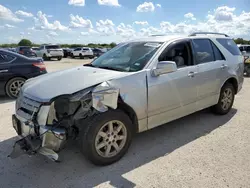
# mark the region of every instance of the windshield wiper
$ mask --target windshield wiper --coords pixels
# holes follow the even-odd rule
[[[121,69],[107,66],[99,66],[95,68],[98,68],[105,69],[117,71],[123,71]]]
[[[92,64],[84,64],[83,66],[96,67]]]

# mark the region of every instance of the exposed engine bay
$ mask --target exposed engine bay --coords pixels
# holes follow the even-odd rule
[[[64,147],[66,142],[70,139],[76,139],[84,125],[82,125],[82,121],[98,113],[106,112],[109,108],[116,109],[117,107],[119,93],[119,89],[113,88],[105,81],[101,84],[78,92],[74,94],[56,97],[49,105],[38,104],[38,102],[28,99],[24,94],[20,94],[17,100],[16,108],[16,113],[13,117],[13,126],[21,138],[15,143],[13,151],[10,155],[10,157],[14,158],[24,153],[33,154],[39,153],[44,155],[55,161],[59,160],[58,152]]]

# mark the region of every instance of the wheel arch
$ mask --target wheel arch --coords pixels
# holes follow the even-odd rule
[[[238,82],[236,78],[234,77],[230,77],[232,78],[228,78],[224,83],[222,86],[222,87],[227,83],[231,83],[233,86],[235,90],[235,94],[237,94],[238,90]]]
[[[138,119],[136,114],[134,110],[134,109],[124,102],[120,96],[119,95],[118,101],[118,105],[119,106],[116,108],[121,110],[128,115],[132,122],[135,127],[134,127],[135,129],[134,130],[135,132],[139,132],[139,128]]]

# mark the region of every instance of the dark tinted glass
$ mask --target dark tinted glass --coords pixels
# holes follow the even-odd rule
[[[196,62],[196,64],[200,64],[209,62],[214,61],[214,56],[210,40],[206,39],[194,39],[193,42],[194,51]]]
[[[225,60],[225,59],[222,53],[221,52],[213,42],[211,42],[215,57],[215,60]]]
[[[250,46],[247,46],[246,48],[246,52],[250,52]]]
[[[46,49],[59,49],[61,47],[57,45],[49,45],[51,46],[46,46]]]
[[[241,53],[238,47],[235,42],[231,39],[226,39],[227,38],[223,39],[215,39],[225,48],[233,55],[241,55]]]

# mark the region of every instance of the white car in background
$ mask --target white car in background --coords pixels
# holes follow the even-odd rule
[[[87,47],[78,47],[80,48],[75,48],[71,53],[71,57],[73,58],[77,57],[84,58],[93,58],[94,56],[94,54],[91,48]]]
[[[52,58],[56,58],[60,61],[62,58],[64,54],[63,53],[63,49],[58,45],[41,45],[38,50],[36,50],[37,57],[41,57],[45,60],[50,60]]]

